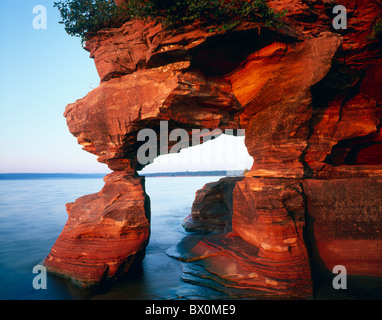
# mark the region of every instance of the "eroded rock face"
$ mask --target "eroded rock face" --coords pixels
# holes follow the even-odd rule
[[[149,235],[149,211],[142,181],[136,172],[144,166],[137,161],[137,151],[142,142],[137,142],[137,134],[141,129],[150,128],[159,133],[159,121],[169,120],[169,129],[246,129],[245,143],[254,161],[253,166],[243,179],[237,182],[232,195],[232,232],[199,238],[183,242],[170,254],[186,261],[196,261],[185,274],[185,278],[197,284],[200,278],[209,279],[222,290],[250,288],[250,295],[307,296],[312,294],[311,270],[331,269],[334,264],[348,265],[350,274],[380,277],[381,264],[380,231],[376,226],[381,225],[380,180],[382,176],[381,103],[381,45],[368,39],[372,25],[380,15],[381,4],[377,1],[343,1],[349,12],[347,32],[335,32],[331,27],[333,1],[270,1],[271,6],[288,10],[285,26],[279,30],[267,28],[257,23],[245,23],[228,32],[194,26],[176,31],[167,30],[156,23],[130,22],[118,29],[104,30],[87,42],[86,48],[94,58],[102,83],[85,97],[67,106],[65,113],[69,129],[85,150],[98,156],[98,161],[105,163],[115,172],[108,177],[101,193],[83,197],[68,206],[69,220],[45,262],[49,269],[86,285],[99,283],[103,279],[116,277],[128,269],[132,257],[145,248]],[[192,226],[200,218],[209,216],[202,208],[209,206],[207,194],[215,194],[212,207],[218,207],[216,185],[211,185],[200,191],[196,203],[200,210],[192,215]],[[213,219],[208,221],[209,229],[223,229],[218,218],[218,226],[212,225]]]
[[[150,207],[149,199],[144,190],[144,178],[131,176],[131,174],[124,172],[115,172],[105,177],[105,185],[99,193],[85,196],[78,199],[73,203],[67,204],[68,220],[61,234],[52,248],[50,253],[44,261],[44,265],[51,271],[73,280],[75,284],[85,287],[118,277],[128,270],[137,253],[142,253],[149,239]]]
[[[91,92],[84,98],[67,106],[65,113],[70,131],[78,140],[85,150],[98,156],[98,161],[108,164],[110,169],[119,171],[124,170],[132,171],[143,168],[137,160],[137,152],[139,145],[137,138],[138,131],[145,128],[154,128],[159,133],[159,120],[171,120],[169,130],[177,128],[237,128],[238,124],[234,120],[231,114],[240,108],[233,94],[229,90],[229,83],[223,79],[216,81],[209,79],[201,73],[196,71],[182,72],[190,63],[177,63],[156,69],[142,70],[135,73],[105,82]]]
[[[233,191],[238,181],[242,181],[243,177],[225,177],[216,182],[212,182],[207,184],[201,189],[196,192],[195,200],[192,206],[191,213],[184,221],[182,225],[188,231],[203,233],[228,233],[232,231],[233,199]]]
[[[306,234],[312,250],[313,267],[317,273],[323,273],[327,270],[333,270],[334,266],[339,265],[345,266],[349,274],[363,276],[382,277],[381,267],[382,263],[382,237],[381,233],[382,221],[381,215],[382,187],[382,178],[356,178],[323,180],[317,179],[310,179],[303,182],[304,193],[306,197],[307,221],[307,230]]]
[[[293,264],[287,261],[273,261],[259,257],[259,249],[245,241],[240,237],[230,233],[226,234],[212,234],[200,237],[194,235],[186,237],[176,246],[167,250],[166,253],[173,258],[186,262],[183,268],[182,280],[188,282],[212,288],[225,293],[232,298],[259,298],[284,297],[305,298],[312,295],[312,291],[309,271],[305,274],[299,263]]]

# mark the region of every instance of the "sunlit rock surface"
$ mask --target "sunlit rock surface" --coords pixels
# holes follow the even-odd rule
[[[211,206],[211,215],[219,205],[216,191],[211,185],[199,192],[193,212],[184,224],[191,228],[201,221],[206,222],[209,230],[213,229],[223,233],[185,240],[169,251],[170,255],[185,261],[184,280],[240,295],[241,290],[250,296],[311,297],[317,273],[328,271],[336,264],[347,265],[349,274],[381,278],[382,269],[381,230],[381,211],[382,145],[381,134],[382,68],[380,43],[369,39],[373,25],[381,16],[381,3],[377,1],[342,1],[349,13],[347,31],[337,31],[331,28],[333,1],[273,1],[269,4],[277,10],[288,9],[282,29],[268,28],[258,23],[244,23],[229,31],[203,29],[194,25],[181,30],[170,31],[155,23],[130,22],[118,29],[103,30],[85,44],[94,60],[101,79],[100,86],[81,99],[67,106],[65,115],[69,129],[85,150],[98,156],[98,161],[105,163],[115,172],[108,177],[104,188],[100,193],[83,197],[68,206],[69,220],[45,262],[49,269],[72,279],[77,283],[89,285],[100,283],[104,279],[113,279],[126,272],[134,255],[143,251],[149,236],[149,208],[143,182],[136,172],[145,167],[137,161],[137,150],[143,142],[137,142],[137,132],[148,127],[159,133],[161,119],[169,121],[169,129],[246,129],[245,144],[254,161],[253,166],[243,179],[237,181],[232,193],[232,220],[223,226],[221,219],[203,219],[209,215],[201,209]],[[215,195],[212,204],[207,194]]]
[[[105,177],[105,185],[99,193],[85,196],[78,199],[73,203],[67,204],[68,220],[61,234],[52,248],[50,253],[44,261],[45,266],[51,271],[71,279],[77,284],[85,287],[92,286],[95,281],[101,282],[113,279],[125,273],[133,262],[136,254],[142,253],[149,239],[150,207],[149,199],[144,190],[144,178],[134,177],[124,172],[115,172]]]

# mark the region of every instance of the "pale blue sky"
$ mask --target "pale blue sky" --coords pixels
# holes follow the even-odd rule
[[[89,58],[89,53],[82,49],[81,41],[66,34],[63,25],[59,24],[60,17],[57,9],[52,7],[54,1],[34,0],[0,0],[0,137],[1,141],[0,152],[0,173],[23,172],[105,173],[110,171],[106,165],[98,163],[95,156],[82,150],[73,136],[69,133],[63,113],[66,105],[83,97],[91,90],[99,85],[99,79],[93,60]],[[182,151],[177,160],[168,161],[162,157],[146,169],[147,172],[160,171],[227,169],[238,169],[251,166],[251,161],[246,153],[242,137],[238,145],[232,137],[221,138],[215,147],[218,153],[225,148],[227,152],[222,151],[228,158],[219,165],[214,159],[207,161],[204,153],[197,153],[208,149],[208,145],[195,148],[196,155],[191,159],[189,153],[191,149]],[[36,4],[47,7],[47,30],[37,30],[33,29],[33,8]]]

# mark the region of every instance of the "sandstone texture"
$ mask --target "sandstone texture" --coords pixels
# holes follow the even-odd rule
[[[212,182],[207,184],[201,189],[196,192],[195,200],[192,206],[191,213],[184,221],[183,226],[187,231],[202,233],[228,233],[232,231],[233,199],[233,191],[237,182],[243,179],[242,177],[225,177],[216,182]]]
[[[44,262],[50,270],[70,278],[82,285],[98,284],[105,279],[113,279],[127,271],[135,255],[143,251],[149,238],[150,222],[149,199],[144,190],[144,180],[137,172],[145,166],[137,161],[137,150],[143,143],[136,140],[140,129],[150,128],[159,134],[160,121],[168,121],[170,129],[245,129],[245,144],[255,163],[245,177],[208,184],[197,193],[191,214],[184,222],[185,229],[212,234],[190,237],[168,251],[169,255],[186,262],[184,280],[229,292],[234,296],[312,297],[317,274],[331,272],[334,265],[345,265],[350,275],[381,278],[382,262],[382,193],[382,137],[381,132],[382,104],[382,53],[380,40],[369,39],[374,24],[381,18],[381,2],[346,0],[341,2],[348,10],[348,29],[334,31],[332,9],[337,1],[273,0],[268,3],[276,10],[288,9],[282,28],[266,27],[260,23],[243,23],[228,31],[220,31],[195,24],[178,30],[170,30],[155,22],[132,21],[117,29],[102,30],[87,42],[85,48],[94,60],[101,80],[100,85],[85,97],[67,106],[65,112],[68,128],[85,150],[94,154],[114,172],[105,179],[105,187],[98,194],[86,196],[67,206],[69,218],[64,230]]]
[[[144,178],[134,177],[124,172],[115,172],[105,177],[105,187],[98,193],[78,198],[75,203],[67,203],[68,220],[61,234],[52,248],[50,253],[44,261],[45,266],[51,271],[71,279],[80,286],[87,287],[94,285],[95,281],[102,282],[113,279],[124,274],[134,260],[136,254],[142,253],[149,239],[150,207],[149,199],[144,190]]]
[[[382,249],[381,222],[382,178],[349,178],[347,179],[333,179],[327,180],[311,179],[303,182],[304,193],[306,197],[307,214],[306,219],[308,241],[312,250],[313,271],[322,273],[326,270],[333,270],[333,266],[340,265],[345,266],[349,274],[361,276],[382,277],[381,266],[382,262],[381,255]]]

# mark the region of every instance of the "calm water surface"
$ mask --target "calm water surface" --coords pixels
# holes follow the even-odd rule
[[[168,257],[164,252],[170,247],[177,244],[187,234],[181,226],[183,219],[189,214],[196,190],[202,188],[206,182],[217,181],[220,177],[193,177],[159,178],[151,177],[146,179],[146,190],[151,199],[152,219],[151,239],[142,265],[138,266],[124,279],[108,288],[86,291],[73,287],[70,282],[48,273],[47,290],[34,290],[32,284],[33,279],[36,275],[32,273],[33,267],[45,258],[65,225],[67,218],[65,204],[73,201],[83,195],[98,192],[104,185],[103,179],[46,179],[24,180],[0,180],[0,299],[34,300],[49,299],[146,299],[220,298],[217,292],[181,281],[181,262]]]

